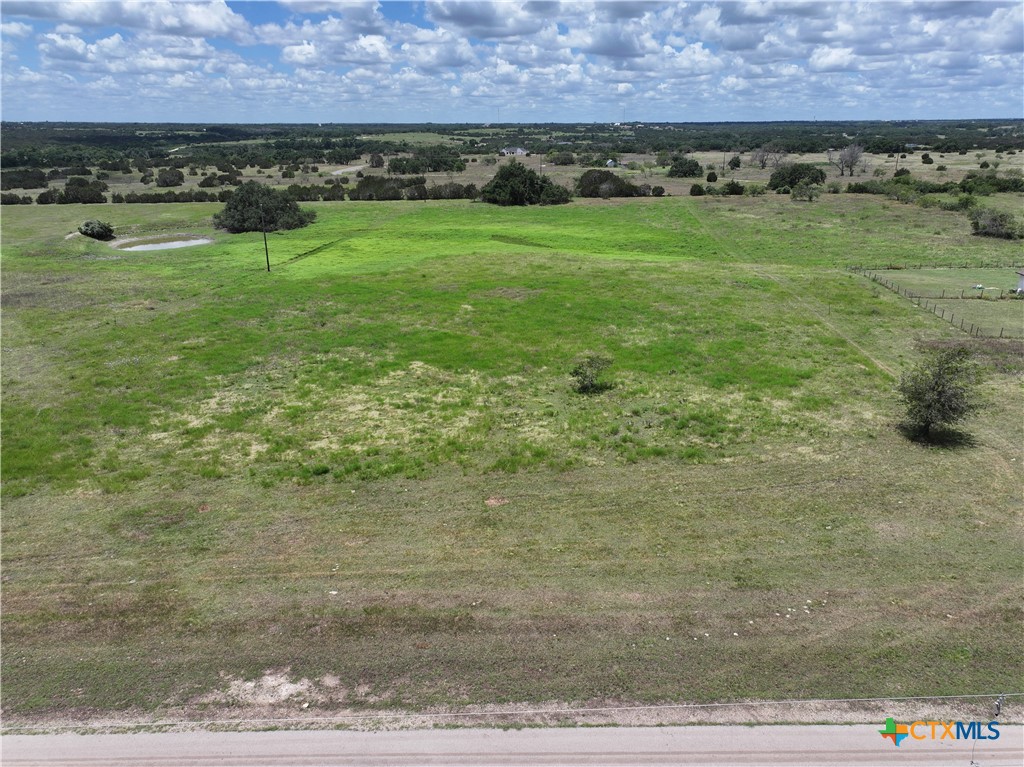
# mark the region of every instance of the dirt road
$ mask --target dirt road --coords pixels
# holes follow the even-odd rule
[[[103,767],[196,767],[200,765],[275,767],[286,765],[496,766],[503,765],[620,767],[626,765],[758,765],[815,767],[913,765],[972,767],[1020,766],[1024,745],[1024,726],[1001,725],[998,740],[905,740],[898,749],[872,725],[773,726],[709,726],[646,728],[564,728],[516,730],[474,729],[379,732],[316,731],[151,733],[107,735],[21,735],[3,737],[3,766],[10,767],[46,766]]]

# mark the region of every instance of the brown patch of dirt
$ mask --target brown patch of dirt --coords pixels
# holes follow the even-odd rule
[[[497,297],[519,302],[527,300],[527,299],[541,294],[544,291],[540,289],[530,289],[522,287],[500,287],[477,295],[481,297]]]

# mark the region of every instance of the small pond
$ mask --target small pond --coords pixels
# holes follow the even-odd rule
[[[207,238],[196,238],[190,239],[159,242],[142,243],[119,248],[124,251],[150,251],[172,249],[212,243],[214,240]]]

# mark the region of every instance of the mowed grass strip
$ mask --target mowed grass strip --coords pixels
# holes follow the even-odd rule
[[[49,220],[34,209],[4,215],[4,707],[15,714],[178,705],[277,668],[341,691],[311,698],[318,705],[408,706],[548,699],[710,700],[746,697],[945,694],[1003,690],[1020,672],[1020,446],[1016,348],[1005,349],[984,390],[989,406],[971,429],[973,443],[947,452],[909,444],[897,433],[892,375],[913,360],[918,339],[956,340],[961,333],[843,268],[863,256],[847,218],[864,203],[841,195],[816,208],[767,199],[729,203],[675,199],[508,212],[462,203],[320,205],[317,225],[269,237],[274,271],[265,273],[261,236],[215,234],[214,245],[134,255],[65,235],[72,220],[65,205]],[[107,206],[98,217],[124,212],[141,235],[147,208],[163,230],[208,232],[212,206]],[[571,393],[568,370],[585,351],[613,356],[612,390],[590,398]],[[868,209],[876,226],[898,240],[906,223],[938,213],[892,204]],[[960,236],[935,237],[909,255],[943,264],[964,256]],[[1020,245],[967,239],[980,263],[1015,258]]]

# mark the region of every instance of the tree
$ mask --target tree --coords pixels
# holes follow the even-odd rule
[[[382,155],[377,153],[371,155],[369,162],[370,167],[376,169],[383,168],[385,163],[384,159]]]
[[[181,170],[174,168],[166,168],[160,170],[156,178],[156,185],[159,187],[166,187],[179,186],[183,184],[185,177]]]
[[[741,167],[741,159],[738,155],[734,155],[727,163],[728,168],[735,171]]]
[[[850,175],[853,176],[853,171],[863,155],[864,148],[857,144],[851,144],[841,150],[828,149],[826,157],[829,163],[839,168],[842,177],[848,169]]]
[[[822,169],[807,163],[791,163],[779,166],[772,174],[768,183],[768,189],[778,190],[787,187],[792,188],[802,181],[806,181],[812,184],[823,184],[826,179],[826,174]]]
[[[501,167],[493,178],[481,190],[481,198],[484,202],[504,206],[540,204],[558,204],[569,201],[569,194],[562,194],[557,190],[548,190],[556,185],[549,179],[541,176],[524,165],[514,160],[507,165]]]
[[[268,232],[300,228],[314,221],[316,215],[314,211],[302,210],[298,207],[297,203],[286,195],[255,181],[249,181],[238,187],[231,195],[222,211],[214,215],[214,225],[234,233],[258,231]]]
[[[691,158],[683,157],[678,157],[673,162],[666,175],[669,177],[677,177],[684,178],[701,176],[703,172],[700,163]]]
[[[971,352],[966,347],[955,347],[932,353],[914,368],[901,377],[897,390],[906,410],[907,425],[916,436],[928,440],[934,436],[932,430],[936,427],[950,426],[960,422],[979,408],[977,387],[980,382],[980,371],[971,358]]]
[[[751,161],[763,170],[770,164],[774,167],[778,167],[781,162],[788,152],[778,144],[768,144],[754,150],[751,154]]]

